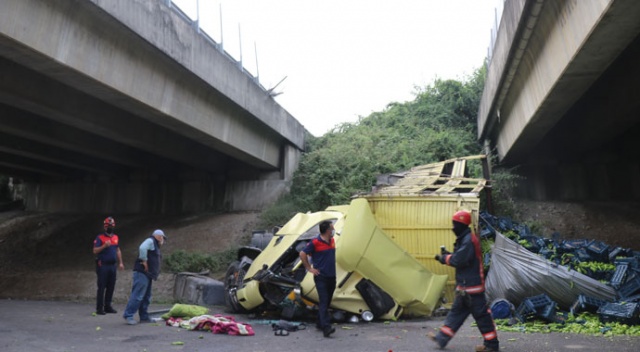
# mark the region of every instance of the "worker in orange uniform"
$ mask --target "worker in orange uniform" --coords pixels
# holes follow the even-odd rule
[[[97,280],[97,293],[96,314],[101,315],[108,313],[118,313],[112,306],[112,299],[116,281],[117,269],[124,270],[118,236],[114,233],[115,221],[112,217],[107,217],[104,221],[104,233],[99,234],[94,241],[93,252],[95,256]]]

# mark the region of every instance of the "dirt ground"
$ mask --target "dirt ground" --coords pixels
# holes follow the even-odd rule
[[[109,215],[82,215],[38,213],[13,211],[0,213],[0,298],[49,300],[94,301],[96,293],[96,280],[93,255],[91,251],[95,237],[101,232],[103,219]],[[132,269],[139,245],[157,228],[163,229],[169,239],[162,248],[164,257],[179,249],[191,252],[212,253],[242,244],[249,244],[259,213],[252,212],[221,214],[204,214],[180,217],[113,215],[116,221],[116,232],[119,237],[125,270],[118,273],[114,298],[115,303],[125,304],[128,297],[131,285]],[[163,272],[153,288],[153,298],[155,302],[170,302],[173,298],[174,274]],[[213,278],[222,279],[214,276],[224,274],[212,273]]]
[[[640,203],[624,202],[588,202],[584,203],[550,202],[520,201],[518,205],[518,216],[512,220],[528,224],[535,230],[536,235],[550,237],[554,232],[558,232],[562,238],[573,239],[594,239],[602,241],[611,246],[619,246],[625,248],[631,248],[640,252]]]
[[[20,211],[0,212],[0,298],[79,301],[90,302],[95,299],[96,281],[91,250],[93,240],[102,228],[102,222],[106,215],[84,215],[33,213]],[[252,232],[255,228],[259,213],[249,212],[224,214],[204,214],[180,217],[113,215],[116,220],[116,232],[119,236],[126,270],[119,272],[114,299],[117,303],[124,304],[129,295],[132,267],[139,244],[157,228],[163,229],[169,238],[162,251],[165,256],[179,249],[204,253],[211,253],[250,242]],[[601,240],[610,245],[640,250],[640,216],[640,204],[630,203],[590,203],[534,202],[519,202],[520,213],[512,220],[529,224],[536,230],[536,234],[548,237],[554,232],[559,232],[562,238],[581,238]],[[153,286],[154,302],[171,302],[173,297],[174,274],[164,272]]]

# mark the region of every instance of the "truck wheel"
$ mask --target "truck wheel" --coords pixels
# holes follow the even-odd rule
[[[225,277],[224,286],[225,284],[225,303],[228,308],[234,313],[245,313],[246,311],[242,305],[238,302],[236,292],[238,288],[242,283],[244,276],[245,272],[240,268],[239,261],[233,261],[229,266],[226,272]]]
[[[250,246],[264,250],[267,246],[273,237],[273,235],[274,234],[263,231],[254,231],[252,235]]]

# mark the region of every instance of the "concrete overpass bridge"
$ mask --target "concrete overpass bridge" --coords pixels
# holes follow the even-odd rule
[[[27,209],[40,210],[132,213],[136,212],[169,213],[209,210],[241,210],[260,209],[277,198],[288,186],[304,146],[306,129],[276,102],[265,89],[216,43],[199,31],[166,0],[63,0],[1,0],[0,5],[0,173],[23,180],[22,189]]]
[[[488,69],[487,79],[478,116],[478,137],[498,155],[501,165],[514,166],[526,177],[526,195],[537,200],[640,200],[640,145],[638,139],[640,129],[640,0],[510,0],[506,2]]]

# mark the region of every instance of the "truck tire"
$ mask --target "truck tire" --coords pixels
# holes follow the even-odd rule
[[[240,267],[240,261],[233,261],[229,266],[226,272],[225,277],[224,283],[225,295],[225,303],[227,307],[231,312],[236,313],[245,313],[246,309],[238,302],[236,292],[239,286],[242,283],[245,273]]]
[[[258,249],[264,250],[267,246],[273,237],[273,234],[265,231],[254,231],[252,235],[252,238],[250,244],[251,247],[260,248]]]

